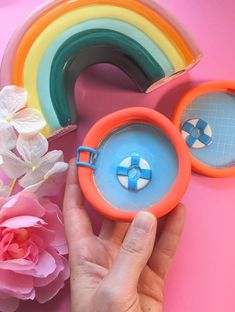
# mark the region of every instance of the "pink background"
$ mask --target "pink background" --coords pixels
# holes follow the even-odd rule
[[[188,74],[148,95],[138,93],[135,87],[129,79],[116,68],[103,65],[90,68],[81,76],[77,83],[76,88],[80,124],[78,133],[72,133],[52,143],[51,148],[63,149],[67,160],[74,155],[76,148],[91,125],[101,117],[120,108],[131,106],[146,106],[157,109],[169,117],[182,94],[194,84],[213,79],[233,79],[235,75],[235,65],[234,61],[235,49],[234,31],[235,25],[234,13],[235,9],[235,0],[158,0],[163,5],[176,15],[194,36],[204,53],[204,57],[201,63]],[[234,286],[235,274],[235,178],[219,180],[207,178],[193,174],[190,185],[183,201],[187,206],[187,217],[184,233],[172,267],[166,283],[164,312],[223,312],[235,312],[235,306]],[[7,42],[14,30],[30,12],[44,1],[38,0],[0,0],[0,59]],[[34,303],[23,303],[18,311],[69,311],[69,290],[67,286],[51,303],[42,306]],[[100,227],[101,217],[89,208],[96,230]]]

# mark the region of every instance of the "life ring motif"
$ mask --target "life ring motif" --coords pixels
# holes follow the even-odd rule
[[[138,191],[144,188],[148,185],[151,180],[152,176],[152,171],[147,161],[142,158],[138,155],[131,155],[131,156],[124,159],[117,168],[117,172],[116,173],[119,181],[123,187],[129,190],[136,191]]]
[[[201,119],[190,119],[184,123],[182,128],[181,131],[182,135],[187,143],[188,147],[198,149],[204,148],[212,143],[212,131],[210,125],[205,121]]]

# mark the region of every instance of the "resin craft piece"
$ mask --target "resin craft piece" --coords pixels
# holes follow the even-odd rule
[[[77,78],[86,67],[99,63],[110,63],[119,67],[128,74],[142,92],[148,92],[172,78],[176,77],[196,64],[201,57],[201,53],[185,30],[163,9],[152,1],[122,0],[61,0],[51,2],[43,6],[28,19],[15,34],[7,47],[1,68],[1,86],[8,85],[17,85],[26,89],[29,94],[28,106],[41,110],[47,121],[47,127],[44,133],[48,138],[64,131],[68,131],[76,127],[76,109],[74,97],[74,86]]]
[[[183,137],[186,142],[191,155],[192,166],[195,171],[204,175],[214,177],[222,177],[235,176],[235,83],[228,81],[220,81],[216,82],[211,82],[200,85],[190,90],[182,99],[177,107],[173,120],[174,123],[181,132]]]
[[[148,163],[142,158],[137,154],[132,154],[131,156],[126,158],[121,162],[117,168],[116,174],[117,174],[120,184],[129,190],[140,190],[147,186],[150,181],[151,181],[152,175],[152,170]]]
[[[147,209],[160,218],[174,208],[181,199],[187,187],[191,173],[190,157],[184,140],[172,123],[165,117],[152,109],[142,108],[131,108],[119,111],[107,116],[96,123],[89,131],[82,145],[78,148],[77,161],[79,181],[83,192],[88,201],[99,211],[106,216],[116,220],[131,221],[139,210]]]
[[[181,129],[181,132],[189,148],[197,148],[197,149],[206,147],[212,143],[212,132],[211,128],[208,123],[201,119],[190,119],[184,123]]]

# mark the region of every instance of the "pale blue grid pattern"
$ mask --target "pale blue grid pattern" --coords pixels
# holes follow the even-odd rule
[[[210,126],[212,130],[212,144],[201,149],[195,149],[191,148],[190,151],[192,155],[203,163],[215,168],[228,167],[235,164],[235,95],[230,93],[216,92],[212,92],[199,97],[189,104],[182,117],[181,122],[182,126],[187,120],[197,118],[205,120]]]

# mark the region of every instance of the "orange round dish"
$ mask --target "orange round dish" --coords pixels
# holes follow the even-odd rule
[[[235,98],[235,83],[231,81],[216,81],[202,84],[195,87],[185,94],[177,106],[176,110],[173,117],[173,122],[182,133],[185,138],[189,143],[190,156],[193,170],[201,174],[211,177],[216,177],[221,178],[235,175]],[[203,127],[198,127],[194,122],[199,122]],[[201,143],[198,139],[197,136],[201,136]]]
[[[79,181],[84,195],[94,208],[107,217],[116,220],[131,221],[139,210],[147,210],[160,217],[166,214],[174,208],[181,199],[187,188],[191,173],[191,167],[189,155],[185,142],[173,124],[165,117],[152,109],[144,108],[129,108],[114,113],[105,117],[96,123],[90,130],[84,140],[83,146],[78,149],[77,161]]]

